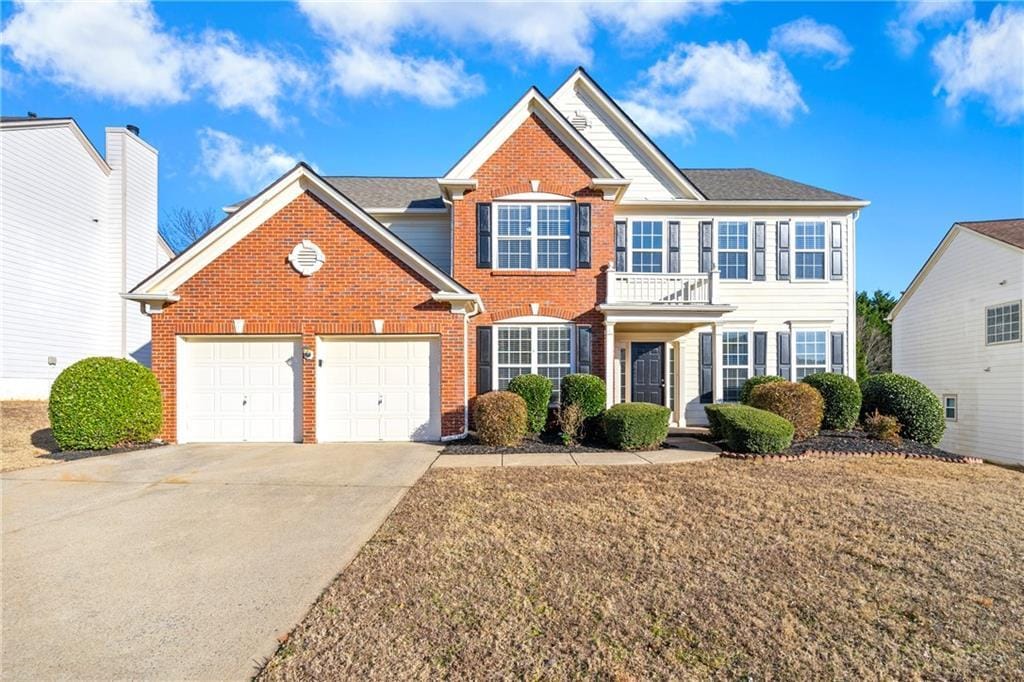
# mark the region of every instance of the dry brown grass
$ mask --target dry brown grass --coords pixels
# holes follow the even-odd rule
[[[47,401],[1,401],[0,406],[0,471],[7,471],[51,463],[55,460],[44,457],[59,450],[48,424]]]
[[[657,679],[684,678],[822,679],[1021,678],[1024,672],[1024,478],[1023,474],[991,466],[880,459],[756,464],[728,461],[660,467],[433,470],[419,482],[364,550],[325,593],[260,676],[264,679],[545,678]]]

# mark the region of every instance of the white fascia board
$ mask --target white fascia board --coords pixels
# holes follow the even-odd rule
[[[478,185],[478,180],[471,178],[455,178],[446,177],[436,179],[442,191],[442,195],[447,194],[449,198],[455,200],[462,199],[466,191],[475,190]]]
[[[603,192],[605,200],[618,201],[631,183],[631,179],[621,178],[592,178],[590,188]]]
[[[613,323],[703,323],[714,322],[727,313],[734,311],[738,308],[732,305],[689,305],[674,308],[649,304],[600,304],[597,309],[604,314],[606,321]]]
[[[180,300],[180,296],[167,292],[160,292],[142,293],[129,292],[125,293],[121,293],[120,297],[126,300],[149,303],[160,302],[175,302]]]
[[[114,126],[105,128],[105,133],[115,132],[122,133],[129,136],[135,141],[154,154],[159,156],[159,151],[154,147],[138,135],[136,135],[130,131],[124,126]]]
[[[0,129],[7,130],[51,128],[68,127],[93,159],[105,175],[110,175],[112,169],[81,129],[73,118],[45,120],[32,119],[17,121],[7,121],[0,124]]]
[[[374,215],[378,214],[393,215],[417,215],[448,214],[448,208],[423,208],[379,207],[368,207],[363,209],[369,214]]]
[[[482,299],[478,294],[468,294],[445,292],[432,293],[432,299],[436,301],[449,304],[453,312],[467,313],[471,317],[486,311]]]
[[[624,208],[664,208],[668,209],[677,208],[696,209],[702,211],[733,208],[747,208],[784,209],[803,208],[816,210],[825,209],[832,209],[857,210],[870,205],[869,201],[858,200],[848,201],[803,201],[781,200],[674,200],[635,200],[622,202],[618,205]]]

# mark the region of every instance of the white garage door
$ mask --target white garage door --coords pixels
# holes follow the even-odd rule
[[[420,338],[361,339],[322,339],[320,343],[317,382],[317,418],[318,440],[322,442],[343,441],[369,441],[440,440],[440,367],[439,344],[436,339]]]
[[[300,390],[301,380],[301,360],[297,339],[194,339],[184,342],[181,347],[183,357],[179,358],[179,442],[295,442],[300,440],[301,428]]]

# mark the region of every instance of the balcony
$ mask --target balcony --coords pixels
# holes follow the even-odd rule
[[[719,274],[717,268],[710,273],[689,274],[675,273],[641,273],[619,272],[614,269],[614,264],[609,264],[606,272],[607,282],[607,290],[606,303],[614,305],[624,304],[629,305],[646,304],[672,306],[705,306],[718,304],[717,293]]]

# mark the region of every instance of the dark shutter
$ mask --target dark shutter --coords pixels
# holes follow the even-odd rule
[[[710,272],[712,268],[712,255],[713,223],[710,221],[703,221],[699,223],[699,239],[700,243],[699,264],[699,272]]]
[[[842,222],[831,222],[831,280],[841,280],[843,277],[842,236]]]
[[[754,332],[753,336],[754,338],[754,376],[764,376],[766,373],[767,332]]]
[[[789,380],[791,376],[791,358],[790,333],[786,332],[777,332],[777,349],[778,369],[777,374],[785,379]]]
[[[790,232],[788,221],[779,221],[777,224],[777,279],[782,280],[788,280],[790,277],[790,266],[789,243]]]
[[[576,373],[589,374],[592,370],[592,353],[593,349],[592,338],[592,328],[588,325],[576,325]]]
[[[489,203],[477,203],[476,208],[477,232],[477,268],[492,268],[491,242],[492,205]]]
[[[765,255],[766,233],[766,226],[764,222],[755,222],[754,227],[754,280],[758,281],[762,281],[766,279]]]
[[[591,252],[591,203],[579,203],[577,207],[577,259],[576,267],[582,269],[588,269],[592,267]]]
[[[488,326],[478,326],[477,331],[477,394],[483,394],[492,390],[492,327]]]
[[[677,221],[672,221],[668,223],[668,244],[669,248],[668,259],[668,272],[673,273],[677,273],[681,272],[680,248],[680,223]]]
[[[844,373],[844,332],[831,332],[831,372],[840,374]]]
[[[699,333],[699,363],[700,367],[699,382],[700,403],[713,403],[713,338],[711,333]]]
[[[626,221],[615,221],[615,270],[619,272],[627,272],[627,225]]]

